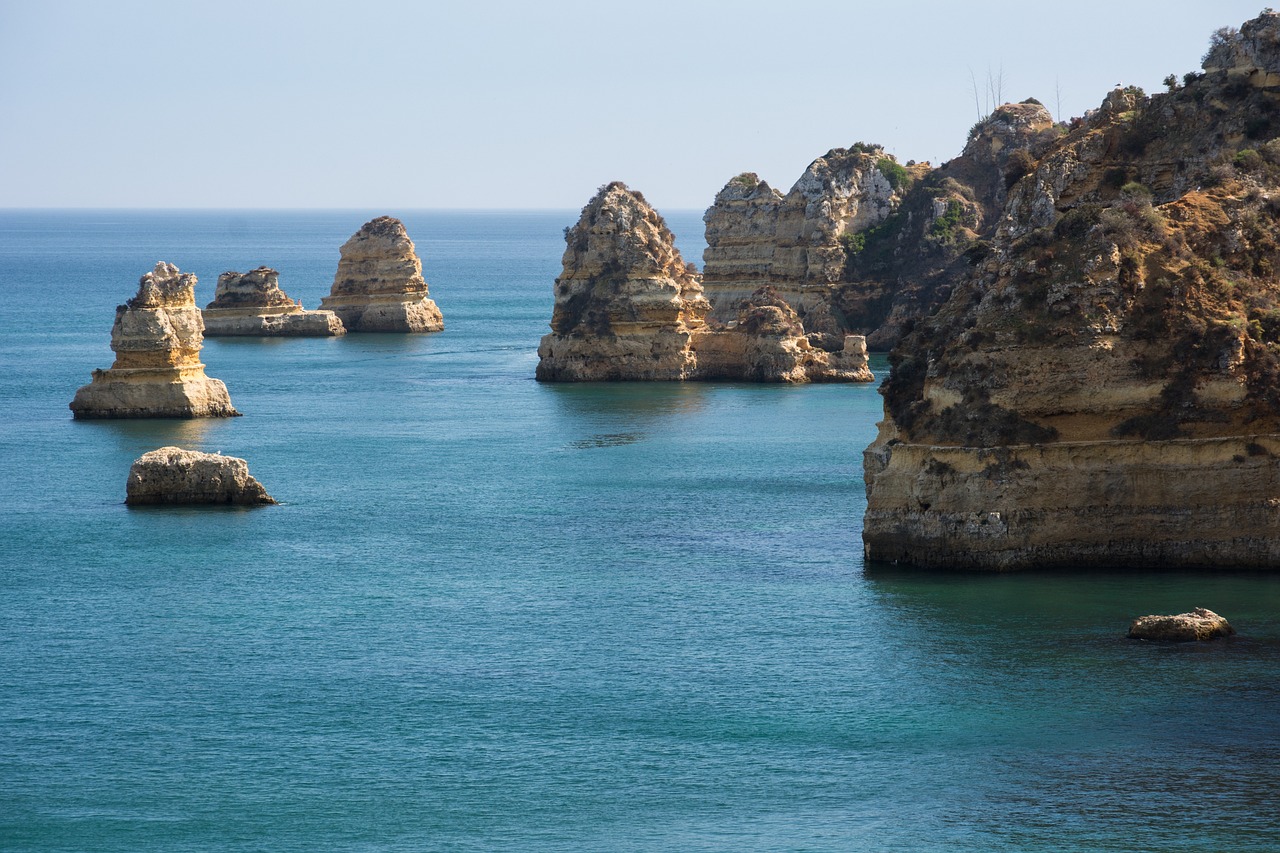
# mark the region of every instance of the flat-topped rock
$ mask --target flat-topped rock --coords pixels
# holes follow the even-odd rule
[[[279,287],[277,271],[264,266],[246,273],[227,271],[219,276],[215,297],[202,312],[206,336],[332,336],[344,334],[346,330],[338,316],[332,311],[307,311],[297,302],[286,295]]]
[[[207,377],[199,358],[203,340],[203,321],[194,299],[196,275],[180,273],[176,266],[162,262],[140,279],[137,295],[117,308],[110,345],[117,355],[111,369],[93,371],[91,383],[79,389],[70,405],[75,418],[168,418],[225,417],[239,415],[232,405],[224,382]]]
[[[259,505],[276,503],[259,481],[249,474],[247,462],[239,458],[185,450],[171,445],[146,453],[134,462],[130,470],[126,486],[126,505]]]
[[[1175,615],[1147,615],[1133,621],[1127,634],[1128,638],[1170,642],[1205,641],[1235,635],[1235,630],[1226,619],[1206,608],[1196,608],[1189,612]]]
[[[428,297],[428,286],[423,277],[421,262],[402,222],[395,218],[383,216],[366,223],[341,248],[341,256],[330,295],[322,299],[320,308],[337,314],[346,329],[353,332],[434,332],[443,330],[443,317],[435,302]]]

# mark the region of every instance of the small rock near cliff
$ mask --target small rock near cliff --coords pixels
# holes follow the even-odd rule
[[[1175,615],[1151,615],[1140,617],[1132,622],[1127,636],[1132,639],[1139,639],[1172,642],[1202,641],[1234,635],[1235,631],[1225,618],[1205,608],[1196,608],[1189,612]]]
[[[126,504],[133,506],[166,504],[173,505],[259,505],[276,503],[259,481],[249,474],[247,462],[240,458],[190,451],[170,446],[146,453],[134,462],[129,472],[126,489]]]

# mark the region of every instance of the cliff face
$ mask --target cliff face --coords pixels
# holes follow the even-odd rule
[[[368,222],[342,246],[339,264],[330,295],[321,300],[321,309],[336,313],[348,331],[367,332],[434,332],[443,330],[443,317],[438,307],[428,296],[428,286],[422,275],[421,262],[403,224],[396,218],[382,216]]]
[[[328,336],[345,334],[345,328],[333,311],[304,311],[300,304],[288,297],[279,287],[277,270],[261,267],[246,273],[225,272],[219,276],[214,300],[202,311],[205,336]]]
[[[111,369],[93,371],[91,383],[78,390],[70,406],[76,418],[195,417],[222,417],[239,415],[232,406],[224,383],[207,377],[199,357],[203,339],[203,323],[194,299],[195,275],[180,273],[176,266],[162,262],[140,279],[138,294],[117,309],[110,345],[117,355]]]
[[[833,302],[835,287],[841,281],[845,266],[844,236],[878,225],[895,210],[913,174],[878,147],[859,144],[850,149],[834,149],[812,163],[785,197],[749,172],[728,181],[704,216],[707,245],[703,283],[717,321],[732,321],[740,302],[761,287],[770,286],[797,312],[815,343],[838,350],[849,327]]]
[[[1150,98],[1135,90],[1115,90],[1095,112],[1038,155],[1008,193],[992,243],[938,313],[918,325],[893,353],[880,435],[865,454],[868,501],[864,535],[868,558],[937,566],[1006,569],[1033,565],[1240,566],[1273,567],[1280,563],[1280,518],[1273,501],[1280,470],[1280,241],[1274,200],[1280,196],[1280,18],[1268,12],[1236,32],[1217,35],[1203,73]]]
[[[663,220],[639,194],[616,182],[603,187],[583,211],[579,222],[567,231],[562,275],[556,280],[552,332],[542,339],[537,378],[544,381],[660,380],[732,380],[765,382],[870,381],[864,346],[859,350],[860,339],[852,339],[836,354],[811,347],[795,311],[772,290],[765,287],[737,305],[731,328],[710,327],[705,319],[709,309],[696,271],[683,261]]]

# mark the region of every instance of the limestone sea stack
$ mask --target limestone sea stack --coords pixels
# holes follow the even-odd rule
[[[566,248],[561,276],[555,280],[552,331],[541,340],[536,377],[543,381],[678,380],[692,377],[697,363],[690,344],[693,333],[705,327],[705,317],[710,308],[703,296],[698,274],[682,259],[664,219],[638,194],[619,181],[603,186],[582,212],[579,221],[565,232]]]
[[[367,222],[342,246],[338,268],[329,296],[322,299],[320,308],[336,313],[348,332],[437,332],[443,329],[443,317],[435,302],[428,297],[428,286],[423,277],[421,262],[402,222],[392,217],[382,216]]]
[[[346,329],[333,311],[307,311],[280,289],[276,270],[264,266],[245,273],[230,271],[219,275],[214,300],[202,311],[205,336],[332,336],[344,334]]]
[[[736,306],[736,319],[726,326],[707,324],[708,309],[695,268],[683,260],[664,221],[639,193],[616,181],[601,188],[572,228],[567,229],[562,275],[556,280],[551,333],[540,342],[537,378],[544,381],[734,380],[764,382],[871,381],[863,338],[841,339],[841,349],[831,354],[811,345],[795,311],[769,287],[760,288]]]
[[[70,406],[75,418],[184,418],[237,416],[224,383],[206,376],[200,358],[203,339],[203,322],[194,298],[196,275],[180,273],[176,266],[162,262],[141,278],[137,295],[117,308],[110,345],[117,355],[111,369],[93,371],[91,384],[79,388]]]
[[[249,474],[247,462],[239,458],[185,450],[171,445],[146,453],[132,464],[126,484],[126,505],[259,505],[276,503],[259,481]]]
[[[1225,618],[1205,608],[1196,608],[1190,612],[1174,615],[1152,615],[1141,617],[1133,621],[1127,634],[1128,638],[1168,642],[1204,641],[1235,635],[1236,631]]]
[[[868,500],[863,536],[868,559],[946,568],[1013,569],[1028,567],[1280,567],[1280,278],[1280,137],[1280,15],[1269,11],[1239,28],[1216,33],[1201,74],[1190,74],[1156,96],[1118,87],[1097,109],[1039,152],[1012,184],[990,244],[938,313],[917,324],[891,355],[892,373],[884,385],[885,417],[864,458]]]

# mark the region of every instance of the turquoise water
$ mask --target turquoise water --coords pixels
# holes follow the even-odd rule
[[[274,265],[287,292],[313,308],[330,285],[340,243],[373,213],[0,213],[0,851],[157,850],[717,850],[1274,850],[1280,847],[1280,580],[1266,576],[1082,572],[991,577],[925,574],[862,566],[860,451],[872,438],[881,403],[873,386],[622,385],[549,387],[532,381],[537,341],[548,323],[566,213],[403,213],[448,326],[442,335],[205,342],[204,361],[246,416],[226,421],[73,422],[66,405],[93,368],[109,366],[112,311],[161,258],[200,275],[197,300],[208,302],[219,271]],[[121,502],[130,461],[165,443],[241,456],[282,505],[255,510],[127,510]],[[1131,617],[1203,605],[1229,616],[1242,636],[1202,646],[1155,646],[1122,639]],[[688,258],[700,255],[698,213],[669,215]]]

